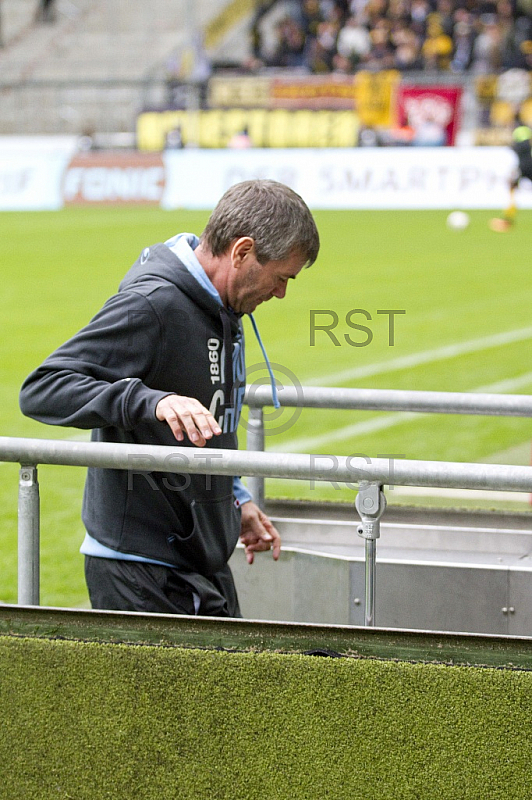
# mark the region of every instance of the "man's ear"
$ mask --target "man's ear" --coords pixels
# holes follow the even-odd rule
[[[245,236],[247,237],[240,237],[233,242],[230,253],[231,259],[231,264],[234,268],[238,269],[247,256],[254,255],[255,247],[254,238]]]

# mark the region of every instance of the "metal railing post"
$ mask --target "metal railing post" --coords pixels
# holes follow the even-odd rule
[[[386,500],[380,484],[361,481],[355,504],[362,521],[357,531],[360,536],[365,539],[365,626],[375,626],[376,586],[376,541],[380,536],[380,519],[386,507]]]
[[[18,513],[18,604],[25,605],[39,605],[40,600],[39,560],[40,536],[40,517],[38,471],[35,465],[22,465],[19,474]]]
[[[249,407],[249,413],[247,431],[247,451],[264,452],[265,445],[264,413],[262,407]],[[264,509],[265,499],[265,478],[261,476],[248,477],[247,485],[249,490],[253,497],[255,503],[262,509]]]

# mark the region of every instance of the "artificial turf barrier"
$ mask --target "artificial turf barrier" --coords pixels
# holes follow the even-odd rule
[[[516,800],[529,797],[532,754],[532,671],[345,657],[332,658],[298,653],[247,652],[0,636],[0,789],[2,800],[47,800],[51,798],[142,800],[193,798],[345,798],[351,800],[398,800],[412,798]]]

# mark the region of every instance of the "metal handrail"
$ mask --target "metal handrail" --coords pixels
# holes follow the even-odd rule
[[[390,390],[326,387],[287,386],[278,389],[279,399],[281,406],[290,407],[355,410],[395,411],[497,416],[532,416],[532,396],[507,394],[400,390]],[[251,408],[260,408],[273,405],[272,395],[270,387],[265,385],[247,386],[244,402]]]
[[[39,493],[37,464],[49,464],[120,469],[144,472],[192,473],[270,477],[329,482],[357,483],[359,487],[357,506],[362,522],[357,532],[366,540],[366,567],[365,625],[375,625],[376,540],[379,536],[379,520],[384,508],[382,486],[386,484],[530,492],[532,488],[532,467],[421,461],[353,458],[341,456],[252,452],[208,448],[174,447],[0,437],[0,461],[20,463],[18,531],[19,535],[19,604],[39,605]]]
[[[364,410],[493,416],[532,417],[532,395],[497,394],[491,393],[364,389],[329,387],[312,387],[297,385],[278,388],[278,394],[281,407],[318,408],[333,410]],[[247,450],[264,451],[265,445],[264,407],[273,406],[271,387],[259,384],[247,386],[244,402],[250,407],[247,425]],[[249,487],[259,506],[263,507],[265,498],[264,477],[251,477]],[[419,483],[419,487],[430,484]]]
[[[180,473],[256,476],[327,482],[358,483],[362,481],[393,485],[528,492],[532,490],[532,467],[527,466],[412,460],[392,460],[388,459],[312,454],[261,452],[207,448],[173,447],[111,443],[0,437],[0,461],[19,463],[26,467],[44,464]]]

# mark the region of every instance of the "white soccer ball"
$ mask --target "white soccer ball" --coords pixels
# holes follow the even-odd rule
[[[447,226],[452,229],[457,230],[462,230],[466,229],[469,225],[470,221],[469,215],[465,212],[461,211],[453,211],[448,215],[447,220]]]

